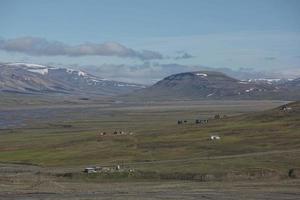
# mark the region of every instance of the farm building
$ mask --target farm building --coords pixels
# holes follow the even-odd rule
[[[93,167],[88,167],[84,169],[84,172],[87,173],[96,173],[97,172],[95,168]]]
[[[210,139],[213,140],[220,140],[221,138],[222,137],[215,135],[210,136]]]

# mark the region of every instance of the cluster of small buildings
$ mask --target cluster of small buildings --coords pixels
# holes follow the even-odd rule
[[[208,119],[202,119],[204,120],[196,119],[195,122],[195,124],[203,124],[208,123]],[[211,135],[209,138],[209,140],[220,140],[221,138],[220,136],[216,135]],[[178,120],[177,123],[179,125],[188,123],[188,121],[186,120]],[[217,116],[219,117],[215,117],[215,119],[219,119],[220,117],[220,115]],[[224,115],[224,117],[228,117],[226,116]]]
[[[214,119],[218,119],[227,118],[227,115],[225,115],[221,116],[220,114],[216,114],[214,117]]]
[[[195,119],[194,123],[197,124],[203,124],[208,123],[208,119]],[[227,118],[227,115],[225,115],[221,116],[220,114],[216,114],[213,119],[216,119]],[[177,124],[179,125],[183,124],[187,124],[189,122],[186,120],[177,120]]]
[[[196,119],[195,122],[195,124],[203,124],[208,123],[208,120],[207,119],[201,120],[200,119]],[[189,122],[186,120],[177,120],[177,124],[180,125],[181,124],[185,124]]]
[[[202,120],[196,119],[195,122],[197,124],[203,124],[208,123],[208,120],[206,119]]]
[[[133,135],[133,132],[118,131],[115,131],[110,133],[106,132],[100,132],[99,136],[100,134],[100,136],[111,135]]]
[[[112,167],[97,167],[99,166],[93,167],[86,167],[83,172],[90,174],[93,173],[106,173],[123,172],[134,172],[134,169],[121,168],[120,164]]]

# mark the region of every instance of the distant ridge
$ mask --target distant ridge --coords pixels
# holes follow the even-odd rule
[[[138,89],[145,87],[139,84],[133,84],[115,81],[108,80],[92,75],[80,70],[76,70],[69,68],[58,67],[24,63],[7,63],[5,64],[0,64],[0,92],[21,93],[31,94],[42,93],[52,93],[81,94],[91,94],[107,96],[111,96],[123,94]]]
[[[281,83],[277,81],[274,83],[270,81],[256,81],[252,80],[247,81],[243,81],[230,77],[223,73],[211,71],[198,71],[194,72],[188,72],[176,74],[167,77],[148,88],[142,89],[125,96],[125,98],[133,100],[135,99],[154,100],[176,100],[210,99],[221,100],[226,99],[230,100],[247,99],[280,99],[295,100],[300,99],[300,92],[296,93],[300,88],[297,80],[289,81]]]

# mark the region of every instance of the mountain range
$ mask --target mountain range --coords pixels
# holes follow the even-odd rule
[[[221,72],[209,71],[201,71],[180,73],[171,75],[148,87],[144,86],[145,85],[114,81],[95,76],[83,71],[64,67],[48,66],[35,64],[21,63],[2,63],[0,66],[0,93],[7,93],[42,94],[70,94],[110,96],[117,96],[122,100],[149,100],[153,101],[160,100],[199,100],[214,99],[218,100],[261,99],[269,99],[296,100],[300,99],[300,78],[291,80],[283,79],[263,79],[265,78],[241,80],[231,77]]]
[[[8,63],[4,64],[0,64],[0,92],[27,93],[25,94],[50,93],[81,94],[92,94],[108,96],[118,95],[134,91],[134,90],[143,88],[145,86],[138,84],[133,84],[115,81],[108,80],[92,75],[80,70],[74,70],[69,68],[65,68],[33,64],[23,63]]]
[[[190,72],[175,74],[167,77],[153,85],[147,88],[135,91],[135,92],[125,96],[128,98],[134,99],[161,100],[173,100],[184,99],[188,100],[199,99],[217,99],[215,100],[231,99],[235,100],[242,99],[275,99],[296,100],[300,98],[300,79],[289,80],[273,79],[259,79],[239,80],[228,76],[221,72],[203,71],[199,71],[195,72]]]

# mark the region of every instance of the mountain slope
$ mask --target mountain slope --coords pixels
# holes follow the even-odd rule
[[[136,91],[133,94],[127,95],[127,98],[132,99],[166,100],[187,99],[187,100],[192,99],[283,99],[286,97],[289,99],[298,99],[300,95],[292,92],[296,86],[291,87],[285,82],[282,84],[273,84],[269,82],[264,82],[242,81],[232,78],[220,72],[204,71],[200,71],[196,72],[191,72],[181,73],[169,76],[158,82],[151,87]]]
[[[8,64],[0,64],[0,91],[5,92],[30,93],[68,93],[72,94],[81,93],[93,94],[109,96],[123,94],[138,89],[143,88],[143,86],[138,84],[132,84],[114,81],[106,80],[89,74],[82,71],[64,68],[53,67],[33,64],[19,63],[12,63]]]
[[[268,85],[257,85],[253,83],[245,82],[229,77],[222,73],[218,72],[200,71],[202,72],[190,72],[177,74],[169,76],[158,82],[151,87],[138,91],[134,94],[142,98],[144,96],[148,98],[164,98],[168,99],[172,98],[187,99],[213,99],[234,98],[238,96],[246,96],[255,95],[259,92],[269,90],[272,88]]]

